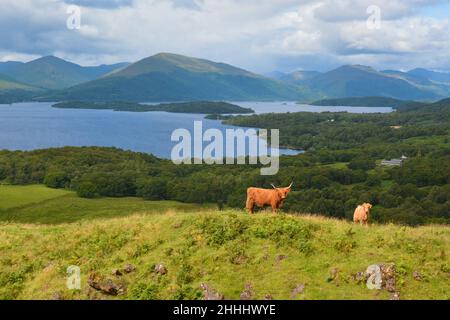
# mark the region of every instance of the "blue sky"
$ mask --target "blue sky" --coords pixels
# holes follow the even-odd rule
[[[133,61],[161,52],[173,52],[228,63],[257,72],[264,73],[275,70],[288,71],[299,69],[325,71],[344,64],[364,64],[380,69],[393,69],[406,70],[418,67],[423,67],[435,70],[450,71],[450,0],[2,0],[0,15],[0,61],[14,60],[27,61],[43,55],[54,55],[84,65]],[[68,5],[79,5],[81,12],[81,29],[69,30],[66,26]],[[367,10],[373,5],[380,9],[380,28],[371,28],[367,22],[371,15]]]
[[[424,7],[419,10],[419,13],[422,15],[431,17],[439,19],[446,19],[450,18],[450,3],[438,3],[436,4]]]

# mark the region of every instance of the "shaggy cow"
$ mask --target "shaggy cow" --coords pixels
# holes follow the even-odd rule
[[[355,209],[353,219],[354,223],[360,222],[358,223],[363,224],[368,225],[369,213],[369,212],[372,207],[373,206],[369,203],[362,203],[364,204],[360,205]]]
[[[272,184],[271,184],[274,189],[264,189],[251,187],[247,189],[247,195],[246,208],[252,215],[254,208],[256,204],[258,207],[271,206],[273,212],[275,213],[277,209],[281,207],[283,202],[286,198],[291,189],[293,182],[288,187],[282,188],[277,188]]]

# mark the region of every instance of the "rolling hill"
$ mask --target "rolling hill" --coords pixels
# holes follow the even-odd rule
[[[3,69],[5,74],[13,79],[26,84],[44,89],[61,89],[69,87],[98,78],[113,71],[128,65],[123,63],[112,65],[105,65],[94,67],[84,67],[53,56],[47,56],[25,63],[15,63],[3,64],[1,68]]]
[[[404,77],[398,72],[380,72],[370,67],[359,65],[347,65],[319,75],[304,82],[313,91],[322,92],[325,96],[335,98],[353,97],[380,96],[408,100],[416,100],[437,99],[446,95],[445,90],[430,83],[419,83],[413,80],[412,75],[408,78]]]
[[[134,215],[124,203],[117,211],[128,211],[128,214],[117,214],[106,217],[98,213],[115,207],[115,202],[125,202],[121,199],[105,199],[103,206],[86,204],[73,215],[84,214],[85,206],[90,206],[90,214],[75,223],[40,223],[0,222],[2,257],[0,261],[0,299],[102,299],[136,299],[140,300],[171,299],[179,300],[202,299],[209,290],[209,297],[220,296],[230,300],[245,299],[257,300],[270,299],[353,299],[386,300],[398,297],[402,300],[415,299],[449,299],[448,265],[449,226],[427,226],[412,228],[393,225],[371,225],[369,229],[339,220],[297,215],[274,215],[263,213],[251,216],[240,211],[212,211],[196,209],[196,213],[166,208],[159,202],[146,201],[146,206],[159,208],[150,212],[137,209]],[[369,265],[380,264],[393,265],[389,283],[384,277],[382,290],[371,290],[367,288],[365,272]],[[80,267],[81,285],[79,290],[68,290],[67,285],[67,268],[72,265]],[[93,278],[100,282],[107,281],[111,286],[93,289]],[[61,214],[55,210],[51,213],[57,218]]]
[[[450,73],[447,73],[437,72],[421,68],[417,68],[406,72],[409,74],[414,76],[418,76],[434,81],[439,82],[450,83]]]
[[[39,93],[40,89],[16,81],[8,76],[4,75],[5,74],[0,74],[0,104],[8,104],[10,103],[27,101],[31,100],[33,96]]]
[[[105,77],[69,88],[46,98],[52,100],[84,100],[107,101],[121,100],[142,102],[149,101],[177,101],[200,100],[287,100],[304,99],[307,95],[300,87],[289,85],[222,63],[167,53],[162,53],[143,59]]]
[[[36,89],[31,86],[16,81],[8,76],[4,75],[5,74],[0,74],[0,90],[31,90]]]

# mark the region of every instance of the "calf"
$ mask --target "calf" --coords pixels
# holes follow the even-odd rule
[[[267,189],[257,188],[251,187],[247,189],[247,195],[246,208],[251,215],[254,211],[254,206],[257,205],[258,207],[271,206],[273,212],[275,213],[277,209],[281,207],[283,202],[286,198],[290,191],[293,183],[291,183],[288,187],[282,188],[277,188],[272,184],[273,189]]]
[[[353,219],[354,223],[358,223],[368,225],[369,213],[369,212],[372,207],[373,206],[369,203],[362,203],[364,204],[360,205],[355,209]]]

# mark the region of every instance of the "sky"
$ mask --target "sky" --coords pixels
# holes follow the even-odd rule
[[[231,64],[257,73],[267,73],[276,70],[286,72],[300,69],[326,71],[345,64],[358,64],[369,65],[379,70],[388,69],[407,70],[419,67],[440,71],[450,71],[450,0],[210,0],[0,0],[0,61],[28,61],[46,55],[53,55],[83,65],[94,65],[136,61],[160,52],[172,52]]]

